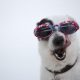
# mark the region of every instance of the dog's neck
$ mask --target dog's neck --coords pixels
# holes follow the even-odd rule
[[[71,65],[69,64],[64,67],[61,69],[57,71],[57,70],[52,71],[52,70],[46,67],[45,68],[46,70],[55,75],[61,74],[66,72],[73,68],[77,62],[78,58],[76,58],[75,62]]]

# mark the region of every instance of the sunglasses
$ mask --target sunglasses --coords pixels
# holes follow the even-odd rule
[[[63,22],[57,25],[52,25],[44,23],[46,24],[42,24],[36,27],[34,31],[35,36],[39,38],[37,39],[48,39],[52,33],[56,32],[57,31],[56,26],[58,28],[58,32],[59,31],[67,35],[67,34],[71,34],[77,31],[79,28],[78,24],[74,21],[65,21],[67,22]]]

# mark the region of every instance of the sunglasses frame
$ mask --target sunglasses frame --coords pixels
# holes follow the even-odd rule
[[[37,26],[34,31],[35,36],[39,38],[40,40],[40,38],[43,39],[48,39],[53,32],[54,31],[56,31],[53,29],[56,29],[52,26],[54,25],[47,24],[43,24],[38,26]],[[44,37],[37,35],[37,33],[41,31],[39,31],[40,28],[44,28],[42,27],[49,28],[51,32],[50,33],[50,34]],[[46,31],[45,29],[44,31]],[[48,31],[49,31],[49,30],[48,29]],[[42,32],[43,32],[43,31],[42,30]]]
[[[48,39],[51,35],[53,33],[57,30],[55,29],[56,25],[51,25],[48,23],[44,23],[46,24],[42,24],[38,26],[34,29],[34,33],[37,38],[38,36],[38,39],[44,39],[44,40]],[[79,29],[79,25],[74,21],[65,21],[63,22],[56,26],[60,29],[59,30],[59,31],[65,34],[72,34],[78,30]],[[43,35],[43,37],[38,35],[40,32],[39,30],[42,28],[44,27],[44,29],[49,28],[51,32],[50,33],[50,34],[44,37]],[[64,27],[68,28],[69,27],[70,30],[66,30],[68,31],[66,32],[63,31],[65,30],[61,31],[61,28],[66,28]],[[71,29],[74,29],[72,32],[71,31],[70,33]],[[44,32],[45,31],[46,33],[46,30],[41,31]],[[70,29],[71,26],[72,28]],[[48,31],[48,30],[47,29],[47,31]]]

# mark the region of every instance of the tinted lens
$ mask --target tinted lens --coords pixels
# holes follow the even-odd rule
[[[52,31],[50,30],[41,30],[37,32],[37,36],[41,38],[41,37],[45,37],[51,34]]]
[[[76,32],[76,30],[75,26],[74,26],[70,24],[65,24],[63,27],[63,24],[60,28],[60,31],[66,34],[71,34],[75,32]]]
[[[47,26],[42,26],[44,27],[40,27],[36,32],[36,36],[39,38],[45,38],[49,36],[52,32],[51,28]]]

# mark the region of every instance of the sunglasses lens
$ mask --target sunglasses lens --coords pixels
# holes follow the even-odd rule
[[[36,30],[35,35],[39,38],[44,38],[49,37],[52,32],[51,28],[48,27],[48,26],[44,26],[37,29],[39,30]]]
[[[77,31],[75,26],[71,24],[64,24],[66,25],[61,25],[60,30],[62,32],[66,34],[71,34]]]
[[[67,26],[66,27],[62,27],[61,26],[60,31],[67,34],[71,34],[75,32],[76,31],[75,27],[69,26],[71,27]]]

